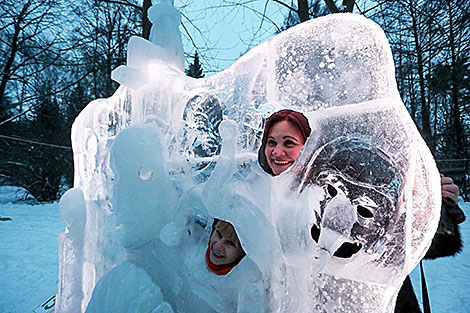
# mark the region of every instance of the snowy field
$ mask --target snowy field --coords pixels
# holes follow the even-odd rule
[[[58,233],[62,232],[65,226],[60,220],[58,203],[42,205],[31,205],[15,201],[17,197],[14,188],[0,187],[0,214],[1,218],[10,217],[10,221],[0,221],[0,313],[31,313],[34,308],[51,295],[55,293],[58,282]],[[432,261],[425,261],[424,264],[431,302],[431,308],[433,313],[470,313],[470,244],[467,244],[458,256],[443,258]],[[461,225],[461,231],[464,243],[470,243],[470,203],[460,203],[467,217],[467,221]],[[421,298],[419,269],[412,272],[412,279],[419,300]]]

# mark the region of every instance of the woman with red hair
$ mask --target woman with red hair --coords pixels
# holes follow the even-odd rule
[[[302,148],[310,134],[311,130],[307,118],[301,113],[288,109],[284,109],[272,114],[268,119],[266,123],[262,140],[262,144],[259,150],[258,159],[261,166],[267,173],[276,176],[288,169],[295,161]]]
[[[271,175],[276,176],[288,169],[295,161],[311,132],[308,120],[302,113],[288,109],[283,109],[273,114],[267,119],[264,130],[261,146],[258,153],[258,159],[259,163],[264,170]],[[450,177],[441,176],[441,180],[442,198],[448,198],[458,205],[459,188]]]
[[[300,153],[302,148],[311,132],[308,120],[302,113],[291,110],[285,109],[273,114],[267,119],[264,130],[261,146],[258,153],[258,160],[263,170],[272,175],[276,176],[287,170],[295,161]],[[450,224],[456,226],[465,220],[465,216],[462,211],[458,206],[458,202],[459,188],[450,177],[446,177],[441,174],[441,189],[443,200],[443,211],[446,212],[446,208],[450,206],[455,213],[454,219]],[[400,312],[420,312],[416,297],[412,288],[410,279],[407,277],[399,293],[396,304],[395,313]],[[459,251],[461,246],[460,235],[455,239],[441,240],[447,244],[453,241],[457,246],[456,250],[449,254],[442,255],[443,251],[439,251],[438,256],[428,256],[429,252],[433,252],[440,249],[435,247],[439,244],[437,235],[433,240],[433,244],[425,258],[433,258],[443,256],[450,255]],[[444,223],[441,216],[440,226]],[[458,227],[456,230],[458,234]]]

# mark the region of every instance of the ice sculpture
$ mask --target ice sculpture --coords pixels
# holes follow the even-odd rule
[[[86,206],[83,193],[80,188],[72,188],[63,195],[60,201],[60,211],[61,219],[66,222],[66,232],[59,234],[59,256],[60,254],[59,262],[60,272],[58,289],[58,293],[61,297],[56,299],[55,310],[59,312],[81,312],[82,288],[82,274],[84,234],[84,229],[86,222]]]
[[[130,40],[127,65],[114,70],[113,78],[123,84],[110,99],[95,100],[84,109],[73,125],[72,134],[75,163],[75,189],[65,195],[61,205],[67,225],[80,225],[61,235],[60,276],[57,312],[118,312],[183,312],[392,312],[399,287],[429,246],[439,218],[440,195],[439,176],[431,155],[410,118],[399,96],[394,78],[394,66],[388,42],[378,26],[366,18],[351,14],[334,14],[301,24],[254,48],[222,73],[203,79],[194,79],[183,75],[178,40],[165,40],[165,34],[152,32],[153,43],[137,37]],[[312,133],[294,165],[279,177],[272,177],[262,171],[256,161],[264,118],[281,108],[293,108],[308,115]],[[208,270],[204,258],[214,217],[231,222],[247,255],[229,274],[220,277]],[[167,0],[157,2],[166,10],[153,10],[152,21],[164,21],[168,33],[175,33],[177,15]],[[113,293],[116,284],[122,290]]]

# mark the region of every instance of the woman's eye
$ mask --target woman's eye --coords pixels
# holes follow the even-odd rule
[[[285,144],[286,147],[292,147],[296,145],[293,141],[286,141]]]
[[[227,243],[231,246],[236,247],[236,246],[235,242],[231,241],[230,241]]]
[[[268,146],[274,147],[272,146],[275,146],[276,144],[277,143],[273,140],[268,140],[268,144],[267,142]]]
[[[218,238],[221,238],[222,236],[219,230],[217,230],[215,231]]]

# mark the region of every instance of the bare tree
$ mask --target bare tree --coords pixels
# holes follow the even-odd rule
[[[55,31],[60,23],[60,13],[61,5],[59,0],[38,0],[16,1],[1,1],[0,6],[0,65],[1,69],[0,78],[0,102],[1,108],[0,115],[4,120],[7,111],[18,105],[22,105],[27,89],[28,77],[57,63],[65,46],[64,41],[60,33]],[[43,58],[47,54],[54,57]]]
[[[302,23],[318,16],[325,15],[323,14],[318,14],[321,10],[319,6],[321,0],[312,1],[306,0],[297,0],[297,7],[295,7],[291,4],[286,3],[286,1],[278,0],[273,0],[278,4],[288,9],[289,10],[288,15],[290,15],[293,11],[298,17],[298,22]],[[339,8],[334,0],[324,0],[326,7],[330,13],[353,12],[355,0],[344,0],[342,4],[343,4],[343,8]]]
[[[440,1],[441,6],[439,23],[437,25],[437,31],[442,35],[442,49],[439,57],[439,61],[435,66],[430,76],[429,87],[434,100],[439,107],[440,117],[443,122],[437,129],[441,131],[443,135],[440,141],[441,154],[451,158],[463,158],[469,155],[468,128],[465,122],[468,118],[469,105],[467,100],[470,89],[470,46],[469,42],[470,32],[470,2],[456,0]]]
[[[443,41],[442,36],[436,30],[436,23],[440,18],[435,14],[439,12],[441,5],[436,1],[409,0],[396,2],[392,1],[383,3],[372,12],[370,16],[383,28],[390,42],[395,61],[398,84],[402,98],[407,106],[412,117],[418,126],[424,139],[432,151],[434,152],[436,143],[434,118],[432,112],[436,113],[436,107],[433,107],[432,99],[428,89],[428,81],[434,67],[438,63]]]
[[[141,28],[140,18],[137,16],[141,13],[135,7],[130,5],[105,1],[85,0],[77,4],[74,11],[78,20],[74,28],[72,40],[75,46],[75,55],[76,61],[75,74],[78,78],[83,74],[89,74],[86,79],[89,91],[92,98],[106,97],[111,95],[117,87],[116,83],[111,80],[111,72],[118,66],[124,63],[126,59],[126,48],[129,38],[133,35],[137,35]]]
[[[466,93],[465,82],[465,73],[468,69],[469,45],[469,1],[455,0],[425,1],[413,0],[405,1],[382,3],[371,15],[383,28],[391,44],[396,66],[397,80],[401,95],[408,107],[411,115],[419,127],[430,148],[438,155],[468,155],[468,144],[465,140],[465,112],[466,103],[463,99]]]

